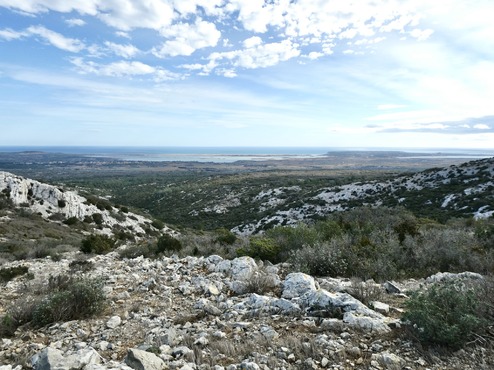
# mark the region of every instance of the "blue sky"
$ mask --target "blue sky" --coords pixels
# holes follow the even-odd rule
[[[380,0],[302,0],[0,0],[0,145],[235,146],[402,147],[494,148],[494,2],[490,0]]]

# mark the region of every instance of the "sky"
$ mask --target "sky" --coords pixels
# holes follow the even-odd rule
[[[420,148],[494,148],[494,0],[129,0],[0,0],[0,146],[284,146]]]

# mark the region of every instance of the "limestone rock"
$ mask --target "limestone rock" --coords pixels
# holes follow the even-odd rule
[[[254,259],[245,255],[244,257],[235,258],[235,259],[231,261],[231,267],[230,272],[233,280],[245,280],[250,277],[253,272],[257,270],[257,265]]]
[[[133,348],[135,349],[129,349],[127,355],[125,359],[125,363],[135,370],[162,370],[166,368],[165,362],[155,355],[156,354]]]
[[[381,366],[383,366],[387,369],[393,370],[396,369],[401,369],[402,367],[406,362],[405,360],[404,360],[400,357],[394,354],[387,352],[381,352],[383,353],[376,354],[372,354],[371,359],[378,362]]]
[[[293,298],[300,297],[309,292],[316,291],[317,287],[314,278],[306,274],[302,273],[292,273],[286,276],[284,281],[283,286],[282,298],[292,299]]]
[[[390,310],[390,306],[387,304],[378,301],[374,301],[369,305],[376,311],[384,315],[388,314]]]
[[[48,347],[31,358],[31,363],[34,370],[64,370],[81,369],[88,365],[95,365],[100,363],[101,358],[97,352],[92,348],[86,349],[82,349],[74,353],[69,354],[65,354],[61,351],[54,348]]]
[[[483,276],[481,274],[470,272],[466,271],[468,272],[456,273],[444,272],[440,272],[427,278],[426,281],[428,283],[435,283],[447,281],[467,279],[478,280],[483,279]]]
[[[107,328],[113,329],[119,326],[121,326],[120,325],[122,321],[120,317],[118,316],[112,316],[106,323]]]

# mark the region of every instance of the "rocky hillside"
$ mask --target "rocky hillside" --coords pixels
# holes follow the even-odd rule
[[[286,265],[263,265],[248,257],[226,260],[218,256],[177,258],[167,257],[151,260],[145,258],[123,259],[115,252],[82,260],[80,254],[71,252],[56,262],[48,258],[5,264],[3,269],[23,266],[30,272],[1,285],[0,293],[0,316],[10,309],[25,310],[52,277],[63,275],[93,277],[101,281],[109,304],[96,317],[49,324],[36,329],[30,324],[21,325],[10,338],[2,338],[0,344],[0,369],[70,370],[75,369],[95,370],[228,369],[487,369],[493,365],[493,356],[480,347],[445,355],[426,355],[408,339],[400,335],[399,316],[409,288],[428,287],[444,279],[482,279],[478,274],[439,274],[424,280],[379,285],[371,281],[359,286],[381,298],[367,306],[351,295],[356,293],[350,280],[323,278],[316,279],[302,273],[286,273]]]
[[[116,208],[107,200],[94,198],[89,199],[80,195],[76,191],[65,190],[59,187],[24,178],[7,172],[0,171],[0,188],[1,196],[10,200],[15,207],[21,207],[41,216],[47,220],[68,222],[70,224],[77,220],[95,226],[95,232],[110,235],[123,231],[138,235],[144,235],[150,231],[168,233],[174,233],[168,227],[158,230],[157,225],[150,219],[128,211],[125,207]]]
[[[401,176],[385,181],[356,182],[344,185],[321,188],[309,196],[305,194],[301,196],[303,189],[295,186],[266,189],[252,197],[251,203],[267,215],[255,222],[246,223],[236,226],[231,230],[239,234],[248,235],[279,225],[291,225],[302,221],[321,218],[335,211],[341,211],[364,205],[375,206],[385,205],[391,207],[400,205],[419,215],[441,219],[452,217],[463,217],[488,218],[494,216],[494,159],[490,158],[439,169],[431,169],[411,175]],[[229,212],[236,207],[235,198],[227,193],[223,198],[227,204],[216,205],[212,210],[208,208],[192,213],[199,216],[203,212]],[[293,206],[294,198],[297,205]]]

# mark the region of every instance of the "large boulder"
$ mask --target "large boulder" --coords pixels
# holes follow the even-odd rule
[[[285,279],[283,286],[282,298],[291,299],[300,297],[310,292],[316,291],[318,287],[313,277],[303,273],[290,273]]]
[[[92,348],[81,349],[73,353],[68,354],[54,348],[47,347],[31,358],[31,363],[34,370],[64,370],[81,369],[89,365],[95,365],[100,364],[101,358],[97,352]]]
[[[127,355],[125,359],[125,363],[135,370],[163,370],[166,366],[163,360],[162,360],[154,354],[152,353],[137,349],[129,349]]]

